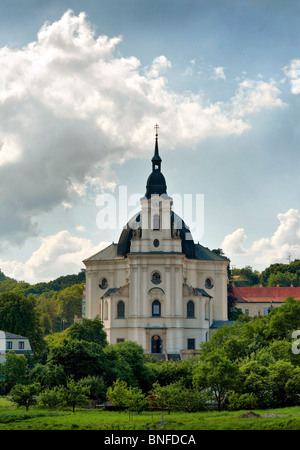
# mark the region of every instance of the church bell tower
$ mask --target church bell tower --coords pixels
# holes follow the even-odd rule
[[[176,224],[172,223],[172,208],[173,202],[172,198],[168,196],[165,178],[161,171],[161,164],[162,160],[159,154],[158,141],[158,125],[154,125],[156,130],[154,155],[152,159],[152,171],[147,180],[145,196],[140,199],[141,207],[141,213],[140,228],[135,231],[133,239],[131,241],[131,252],[182,252],[181,241],[179,237],[179,230],[176,230]]]

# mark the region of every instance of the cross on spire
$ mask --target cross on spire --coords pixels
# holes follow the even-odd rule
[[[157,123],[154,127],[156,131],[156,138],[158,135],[158,130],[159,126]]]

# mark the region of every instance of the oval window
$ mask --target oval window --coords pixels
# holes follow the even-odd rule
[[[102,289],[106,289],[108,287],[108,283],[106,278],[103,278],[101,281],[100,285],[99,283],[99,288]]]
[[[213,286],[213,282],[211,278],[207,278],[205,282],[205,287],[208,289],[212,289],[214,285]]]
[[[156,284],[160,284],[161,282],[161,277],[159,273],[158,272],[154,272],[152,276],[152,283]]]

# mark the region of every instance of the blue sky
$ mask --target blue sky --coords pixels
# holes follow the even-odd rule
[[[232,264],[238,267],[248,265],[260,270],[275,262],[286,262],[290,253],[292,259],[300,258],[300,207],[299,203],[300,173],[299,138],[300,96],[300,6],[298,1],[234,0],[211,1],[157,0],[17,1],[1,1],[0,21],[0,201],[2,213],[0,257],[0,266],[7,275],[34,283],[81,270],[83,259],[119,237],[120,227],[102,231],[97,224],[97,198],[106,193],[118,199],[119,186],[126,186],[128,196],[138,193],[144,194],[154,146],[154,124],[159,122],[159,147],[169,195],[204,195],[204,232],[191,228],[195,240],[210,248],[222,247]]]

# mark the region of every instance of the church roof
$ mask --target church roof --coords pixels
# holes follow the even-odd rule
[[[117,249],[118,245],[114,243],[112,243],[107,247],[88,258],[83,261],[83,262],[90,261],[109,260],[111,260],[115,258],[117,254]]]
[[[223,261],[228,260],[227,258],[213,252],[206,247],[204,247],[198,243],[199,244],[195,244],[196,259],[200,260],[204,260]]]
[[[289,297],[295,297],[296,300],[300,300],[300,287],[264,287],[233,287],[233,295],[237,298],[237,302],[240,303],[282,303]]]
[[[206,261],[227,261],[227,258],[217,254],[199,244],[195,244],[189,229],[180,217],[172,211],[171,224],[173,230],[174,222],[181,223],[180,236],[182,243],[182,252],[188,259],[192,259]],[[91,261],[112,260],[118,257],[126,257],[129,252],[130,254],[130,244],[133,234],[132,223],[140,223],[140,213],[137,213],[127,224],[125,228],[122,231],[118,243],[112,243],[107,247],[88,258],[84,260],[84,262]],[[156,254],[161,252],[152,252]]]

